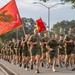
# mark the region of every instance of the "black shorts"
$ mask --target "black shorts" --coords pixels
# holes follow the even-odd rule
[[[58,54],[57,52],[49,52],[50,58],[50,59],[57,58]]]
[[[59,51],[59,55],[65,55],[65,50],[61,51]]]
[[[29,56],[30,56],[30,55],[29,51],[25,51],[27,52],[23,52],[23,56],[27,56],[25,57]]]
[[[41,48],[32,48],[30,53],[31,55],[32,56],[41,55]]]
[[[42,53],[44,53],[48,52],[48,49],[47,48],[43,48],[42,50],[41,48]]]
[[[68,55],[75,54],[75,51],[74,46],[67,46],[66,49],[66,55]]]
[[[14,51],[13,49],[13,54],[16,55],[15,49]]]
[[[72,49],[72,50],[67,49],[66,51],[66,55],[68,55],[75,54],[75,50]]]

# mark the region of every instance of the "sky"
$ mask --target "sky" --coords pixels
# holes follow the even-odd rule
[[[60,0],[50,0],[45,3],[41,1],[37,0],[15,0],[19,11],[20,16],[22,17],[20,18],[24,17],[29,18],[33,18],[35,21],[41,17],[44,22],[48,25],[48,9],[42,5],[40,4],[33,4],[33,2],[37,2],[38,3],[39,2],[47,6],[48,7],[50,7],[57,3],[60,3]],[[69,20],[67,21],[75,20],[75,9],[72,9],[71,6],[73,6],[69,3],[65,3],[64,5],[59,4],[51,8],[50,9],[50,28],[52,28],[54,24],[57,24],[55,23],[60,22],[64,20]],[[0,0],[0,8],[7,4],[10,0]]]

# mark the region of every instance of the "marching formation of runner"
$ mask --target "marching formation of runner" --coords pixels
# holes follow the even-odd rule
[[[34,29],[34,33],[33,35],[27,34],[26,33],[25,38],[21,37],[21,39],[17,39],[17,40],[13,38],[13,39],[5,43],[3,43],[3,44],[0,51],[0,57],[5,60],[15,65],[17,65],[21,67],[21,68],[24,67],[26,71],[27,70],[28,70],[29,67],[32,71],[34,67],[34,65],[36,65],[36,69],[35,73],[39,73],[40,72],[39,69],[41,64],[41,67],[45,67],[47,68],[51,67],[53,72],[57,71],[56,70],[57,65],[60,68],[64,67],[63,64],[65,65],[65,69],[69,68],[70,67],[72,72],[73,71],[75,70],[75,37],[73,33],[73,28],[69,28],[69,34],[65,35],[62,34],[57,36],[57,34],[52,34],[50,37],[47,30],[45,31],[44,32],[44,36],[42,37],[39,35],[37,29]]]

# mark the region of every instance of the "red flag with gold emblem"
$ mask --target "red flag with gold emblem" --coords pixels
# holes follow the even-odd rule
[[[5,5],[5,6],[0,9],[0,35],[5,33],[15,28],[22,26],[22,22],[20,18],[20,17],[16,4],[15,0],[11,0],[10,2]]]
[[[36,21],[36,27],[38,31],[38,32],[42,32],[42,31],[46,30],[46,28],[41,18],[37,20]]]

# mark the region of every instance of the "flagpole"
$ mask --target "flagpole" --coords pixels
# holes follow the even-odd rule
[[[18,27],[16,30],[16,41],[18,38]]]
[[[33,2],[33,4],[39,4],[47,8],[48,10],[48,30],[49,32],[51,28],[50,21],[50,9],[55,6],[59,4],[65,4],[63,3],[57,3],[51,6],[46,6],[45,4],[38,2]]]
[[[25,25],[22,25],[23,32],[24,34],[24,38],[26,33],[25,31],[24,26]]]

